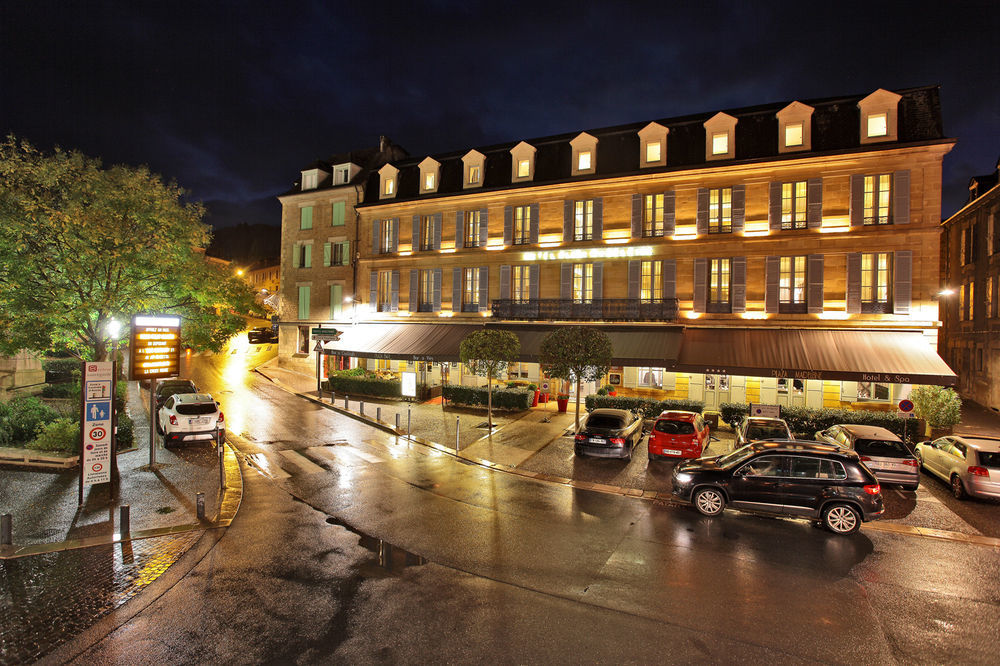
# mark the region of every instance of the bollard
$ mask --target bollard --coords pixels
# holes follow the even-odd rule
[[[130,505],[120,505],[120,527],[119,532],[122,536],[130,534]]]
[[[12,545],[12,514],[3,514],[0,518],[0,546],[5,545]]]
[[[205,500],[203,491],[196,493],[196,512],[198,520],[205,520]]]
[[[219,460],[219,484],[220,489],[225,490],[224,454],[224,436],[220,434],[218,441],[217,451]]]
[[[407,437],[410,437],[411,433],[411,416],[410,409],[408,406],[407,415]]]
[[[395,415],[395,429],[398,431],[400,428],[400,413],[397,412]]]
[[[359,405],[359,412],[361,416],[364,416],[364,402],[360,400]]]
[[[336,397],[335,392],[331,391],[331,404],[332,406],[335,402]]]
[[[456,436],[455,449],[457,455],[460,447],[460,417],[456,415]]]
[[[348,404],[349,396],[345,395],[344,398],[344,409],[348,409]]]
[[[377,422],[381,422],[381,408],[380,406],[376,408],[376,420]]]

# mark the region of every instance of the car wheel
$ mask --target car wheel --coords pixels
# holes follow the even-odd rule
[[[699,489],[694,495],[693,502],[696,509],[702,514],[708,516],[715,516],[719,514],[724,510],[726,503],[725,497],[720,490],[711,487]]]
[[[855,533],[860,527],[862,521],[860,514],[854,507],[846,504],[833,504],[824,509],[823,515],[823,525],[833,533],[845,535]]]
[[[155,429],[157,434],[163,435],[164,431],[159,421],[158,416],[155,420]]]
[[[923,470],[925,469],[924,464],[924,462],[921,454],[917,453],[915,456],[918,462],[918,469]]]
[[[951,487],[953,496],[957,499],[962,500],[966,499],[967,494],[961,479],[958,475],[952,475],[951,480]]]

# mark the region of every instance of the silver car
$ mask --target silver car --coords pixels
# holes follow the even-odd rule
[[[848,424],[839,424],[815,433],[815,440],[833,444],[856,451],[865,465],[873,472],[880,483],[899,484],[908,490],[916,490],[919,485],[919,463],[900,438],[890,431],[882,427]]]
[[[925,470],[949,483],[956,498],[963,499],[967,496],[1000,499],[1000,438],[981,435],[958,436],[954,435],[920,443],[916,447],[916,454],[920,464]]]
[[[793,440],[794,438],[785,420],[778,418],[745,416],[736,430],[736,438],[734,444],[734,450],[754,441],[771,440]]]

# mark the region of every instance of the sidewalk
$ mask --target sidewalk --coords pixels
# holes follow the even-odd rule
[[[1000,437],[1000,414],[977,403],[970,400],[963,400],[961,412],[962,421],[952,429],[956,435],[986,435],[994,437]]]

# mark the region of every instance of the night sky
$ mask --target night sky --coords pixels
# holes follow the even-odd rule
[[[943,217],[964,204],[969,176],[993,172],[1000,150],[1000,2],[669,2],[531,3],[430,0],[421,3],[367,2],[131,2],[0,0],[0,129],[45,148],[75,148],[110,163],[147,164],[207,204],[209,223],[222,227],[240,222],[280,224],[280,208],[274,196],[287,190],[306,164],[334,153],[374,146],[384,134],[417,156],[617,124],[768,103],[940,84],[945,133],[960,142],[945,159]]]

